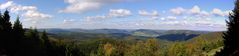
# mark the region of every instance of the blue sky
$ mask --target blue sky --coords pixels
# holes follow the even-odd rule
[[[21,18],[22,23],[23,22],[24,27],[29,28],[27,27],[48,28],[72,28],[95,29],[100,29],[104,28],[115,29],[150,29],[173,30],[200,30],[219,31],[226,30],[226,26],[224,21],[227,19],[229,12],[233,9],[234,5],[234,0],[216,0],[218,1],[212,0],[0,0],[0,8],[2,12],[7,9],[11,11],[12,19],[13,22],[18,14]]]

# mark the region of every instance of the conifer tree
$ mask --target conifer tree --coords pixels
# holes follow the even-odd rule
[[[31,29],[30,32],[30,36],[28,36],[34,40],[34,42],[40,43],[39,42],[41,41],[40,38],[39,34],[36,28],[35,29]]]
[[[19,19],[19,15],[13,25],[13,29],[12,33],[13,35],[13,39],[14,45],[12,45],[16,47],[12,49],[14,49],[15,52],[16,50],[15,54],[17,55],[21,54],[22,51],[24,47],[23,48],[24,42],[23,44],[25,35],[23,34],[25,34],[25,30],[23,29],[22,24]]]
[[[13,25],[13,31],[12,32],[14,41],[16,45],[20,45],[21,40],[24,38],[25,29],[24,31],[22,24],[19,19],[19,15]]]
[[[24,36],[25,30],[23,28],[22,24],[19,19],[19,15],[14,23],[13,30],[13,32],[15,36],[13,36],[17,39],[23,38]]]
[[[49,52],[51,52],[51,48],[52,48],[48,37],[46,32],[45,29],[42,33],[41,37],[43,41],[42,41],[45,48],[44,47],[46,54],[50,55],[48,54],[52,54]]]
[[[236,0],[234,9],[232,11],[229,15],[229,20],[226,21],[228,27],[226,32],[224,32],[224,37],[223,35],[224,41],[224,48],[220,51],[222,52],[217,53],[216,56],[239,56],[239,44],[238,46],[239,40],[239,34],[238,36],[239,30],[239,0]]]
[[[10,17],[9,12],[7,9],[2,16],[0,17],[2,17],[1,21],[1,25],[2,29],[1,34],[2,38],[1,36],[2,41],[3,49],[5,49],[7,55],[8,54],[9,55],[13,53],[13,52],[12,49],[13,51],[13,46],[11,46],[15,43],[11,41],[13,40],[12,35],[12,33],[11,35],[12,31],[12,25],[10,21]]]
[[[41,36],[41,37],[43,40],[44,45],[46,46],[50,46],[50,44],[46,31],[44,30]]]
[[[3,21],[4,23],[1,11],[0,13],[0,33],[4,32],[3,31]],[[1,35],[2,35],[2,34],[1,33]]]
[[[0,37],[1,35],[0,40],[0,56],[2,53],[3,55],[5,50],[4,46],[5,44],[4,43],[4,39],[5,39],[3,35],[4,35],[3,32],[4,34],[3,30],[4,32],[3,28],[4,30],[3,26],[3,22],[4,22],[1,12],[0,13]]]
[[[30,46],[28,50],[29,52],[30,53],[26,55],[33,56],[45,56],[44,48],[42,44],[42,41],[39,35],[39,33],[36,28],[34,29],[30,29],[28,34],[26,36],[31,40],[27,41],[30,42],[29,45]]]
[[[6,10],[3,15],[3,29],[8,33],[10,33],[12,29],[11,25],[12,27],[12,25],[10,21],[10,17],[9,12],[10,11]]]

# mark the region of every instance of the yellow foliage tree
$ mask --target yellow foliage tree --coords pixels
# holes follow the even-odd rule
[[[111,55],[115,48],[114,48],[112,44],[108,43],[107,43],[103,46],[104,54],[106,56],[111,56]]]

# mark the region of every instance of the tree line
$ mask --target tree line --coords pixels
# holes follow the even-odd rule
[[[0,12],[0,56],[34,56],[65,56],[65,51],[66,49],[64,45],[56,44],[56,42],[54,42],[50,41],[47,33],[46,32],[46,31],[41,32],[37,31],[37,29],[36,28],[24,29],[22,24],[19,19],[21,18],[18,16],[13,24],[10,21],[10,17],[9,12],[7,9],[2,15]]]

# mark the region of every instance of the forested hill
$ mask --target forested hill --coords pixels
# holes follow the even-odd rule
[[[208,56],[213,56],[216,52],[220,50],[223,45],[222,39],[223,40],[222,36],[222,32],[206,32],[208,33],[204,33],[192,38],[187,40],[177,41],[170,41],[161,39],[153,38],[148,38],[150,37],[145,38],[141,38],[137,36],[128,36],[124,38],[119,39],[117,38],[106,38],[105,36],[99,35],[92,36],[92,37],[96,37],[98,38],[85,39],[81,39],[73,38],[75,39],[70,38],[70,40],[68,37],[64,38],[65,43],[71,43],[73,39],[73,42],[77,45],[73,45],[73,46],[77,46],[80,48],[72,48],[84,52],[84,55],[95,55],[99,56],[110,55],[120,56],[124,55],[135,56],[140,55],[149,56],[159,56],[157,55],[164,56],[162,55],[169,56],[191,56],[195,55]],[[57,39],[59,37],[53,37]],[[108,48],[106,49],[101,49],[103,48]],[[103,53],[107,51],[108,53]],[[90,53],[92,52],[97,52],[95,53]]]
[[[90,29],[92,30],[86,29],[60,29],[54,28],[56,29],[46,29],[48,33],[54,34],[56,35],[68,37],[73,38],[87,39],[88,38],[97,38],[98,34],[99,35],[112,38],[117,38],[121,39],[129,36],[133,36],[138,38],[140,39],[151,38],[155,38],[167,40],[172,41],[182,41],[190,39],[197,36],[201,34],[206,34],[210,32],[208,31],[200,31],[184,30],[158,30],[142,29],[135,30],[131,29],[130,30],[124,29]],[[43,29],[39,29],[39,31],[43,31]]]

